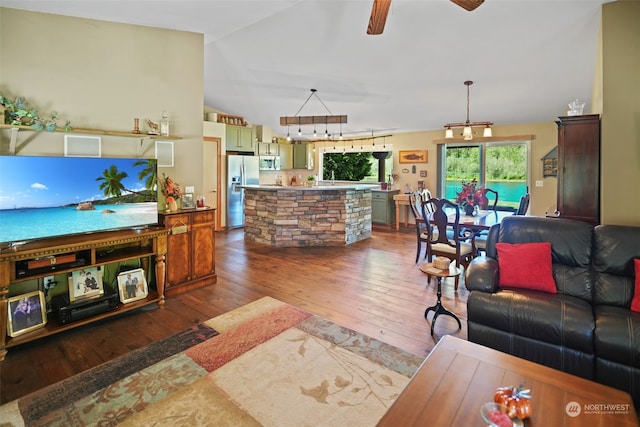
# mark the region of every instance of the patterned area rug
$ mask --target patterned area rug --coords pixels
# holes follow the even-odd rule
[[[402,391],[423,359],[269,297],[265,297],[144,348],[0,407],[0,418],[2,426],[224,426],[374,426]]]

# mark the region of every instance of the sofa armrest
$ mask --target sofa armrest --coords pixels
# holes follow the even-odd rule
[[[489,293],[496,292],[499,286],[498,279],[498,263],[496,259],[484,256],[480,256],[473,259],[467,268],[465,274],[465,285],[469,291],[476,290]]]

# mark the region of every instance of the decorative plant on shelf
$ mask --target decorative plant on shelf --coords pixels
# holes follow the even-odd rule
[[[3,124],[22,126],[29,126],[38,131],[44,131],[53,132],[57,129],[58,113],[54,111],[50,114],[50,118],[47,119],[40,117],[38,111],[33,108],[28,108],[28,103],[24,97],[17,97],[13,100],[0,94],[0,110],[3,114]],[[67,121],[64,127],[65,132],[72,129],[69,121]]]

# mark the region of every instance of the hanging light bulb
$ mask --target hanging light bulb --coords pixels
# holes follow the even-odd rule
[[[490,126],[488,125],[485,126],[483,133],[483,137],[492,137],[492,130]]]
[[[464,128],[463,131],[463,140],[471,140],[473,139],[472,130],[471,126],[467,124]]]
[[[298,121],[299,127],[298,132],[298,136],[301,136],[301,130],[300,121],[300,117],[298,117]]]
[[[453,138],[453,129],[452,131],[451,127],[446,127],[445,134],[445,138]]]

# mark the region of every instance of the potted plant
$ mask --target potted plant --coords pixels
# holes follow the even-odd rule
[[[315,181],[315,176],[311,175],[310,174],[307,178],[307,186],[313,186]]]

